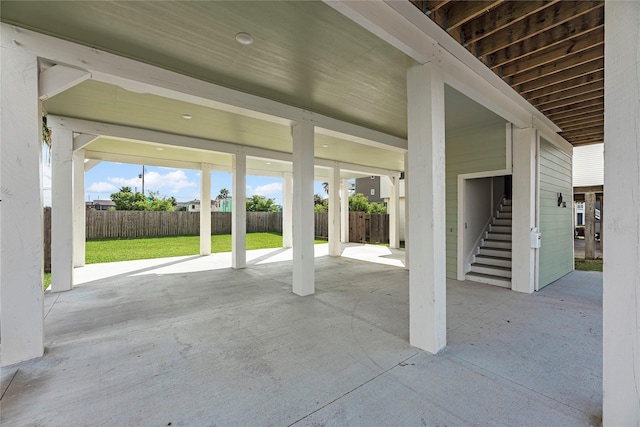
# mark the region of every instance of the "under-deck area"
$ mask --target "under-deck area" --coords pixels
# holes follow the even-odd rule
[[[401,262],[404,252],[379,246],[344,245],[342,257],[326,257],[327,245],[316,245],[316,295],[301,297],[292,294],[291,250],[278,249],[247,252],[247,269],[232,270],[230,254],[90,265],[76,270],[76,287],[70,292],[45,294],[45,357],[2,368],[1,424],[14,426],[127,425],[131,426],[372,425],[463,425],[578,426],[599,425],[602,412],[602,274],[576,271],[530,296],[494,286],[447,280],[447,348],[434,356],[409,345],[409,277]]]

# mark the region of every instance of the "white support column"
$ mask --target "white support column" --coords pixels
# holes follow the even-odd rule
[[[409,155],[407,151],[404,156],[404,183],[405,187],[404,208],[405,212],[404,233],[405,257],[405,268],[408,269],[410,268],[410,230],[409,207],[410,200],[409,187]]]
[[[200,256],[206,256],[211,254],[211,173],[212,165],[204,163],[201,166],[201,173],[200,216]]]
[[[389,216],[389,242],[390,248],[399,248],[400,244],[399,233],[400,230],[399,225],[399,177],[391,176],[387,177],[390,181],[390,193],[389,202],[387,208]]]
[[[315,293],[314,270],[314,206],[313,202],[314,188],[314,125],[303,123],[297,123],[292,126],[293,152],[293,211],[294,215],[293,222],[293,292],[298,295],[303,296]]]
[[[283,185],[282,189],[283,193],[282,197],[283,203],[282,226],[283,248],[291,248],[293,245],[293,233],[292,229],[293,219],[293,208],[292,203],[293,187],[292,172],[283,172]]]
[[[234,154],[232,164],[232,195],[233,199],[232,218],[232,267],[235,269],[241,269],[246,267],[246,154]]]
[[[536,226],[535,208],[536,204],[536,161],[537,133],[534,128],[519,129],[513,128],[513,182],[512,201],[513,209],[512,232],[512,290],[519,292],[532,293],[535,289],[535,249],[531,249],[531,229]],[[544,236],[542,236],[542,244],[544,244]]]
[[[328,233],[329,255],[332,256],[341,256],[341,250],[340,203],[339,196],[340,174],[340,169],[338,163],[332,168],[328,182],[329,197],[328,216]]]
[[[605,78],[604,181],[606,185],[607,209],[606,232],[607,236],[606,247],[603,251],[604,262],[603,283],[603,426],[640,426],[640,302],[640,206],[640,92],[640,1],[605,1],[605,47]]]
[[[349,243],[349,184],[348,179],[342,179],[341,182],[340,208],[341,220],[340,222],[341,226],[341,243]]]
[[[73,159],[73,134],[71,130],[59,128],[52,128],[51,184],[52,188],[51,199],[51,292],[59,292],[71,290],[73,285]]]
[[[86,207],[84,199],[85,172],[84,165],[84,150],[80,149],[73,153],[73,260],[73,267],[81,267],[85,265],[86,218]]]
[[[411,243],[412,263],[409,275],[410,317],[410,341],[412,345],[432,353],[438,353],[446,344],[446,303],[445,174],[444,83],[443,71],[439,64],[434,62],[422,65],[416,64],[409,69],[407,75],[408,117],[408,141],[409,165],[412,175],[407,193],[411,196],[408,207],[413,235]]]
[[[41,114],[38,97],[38,66],[36,57],[13,49],[0,48],[1,54],[0,88],[2,92],[0,114],[0,163],[0,236],[0,327],[1,343],[0,365],[5,366],[44,355],[43,320],[44,316],[43,273],[43,207],[41,182],[42,170],[42,151]]]

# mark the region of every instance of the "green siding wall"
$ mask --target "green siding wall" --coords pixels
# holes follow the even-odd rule
[[[445,151],[446,167],[446,244],[447,278],[457,279],[457,227],[458,191],[457,185],[458,175],[496,170],[502,170],[506,168],[506,131],[504,122],[497,122],[490,125],[462,132],[447,134]]]
[[[540,199],[539,206],[539,221],[542,243],[539,253],[539,288],[544,287],[573,270],[572,190],[572,157],[554,146],[548,141],[541,139],[540,148],[539,185]],[[562,193],[563,200],[568,204],[566,208],[558,207],[557,202],[558,193]]]

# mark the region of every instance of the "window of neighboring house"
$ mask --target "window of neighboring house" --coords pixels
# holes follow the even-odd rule
[[[373,196],[375,195],[375,189],[371,189],[370,191],[370,195]]]
[[[191,208],[195,210],[195,205],[191,205]]]
[[[577,213],[577,224],[580,225],[584,225],[583,213]]]

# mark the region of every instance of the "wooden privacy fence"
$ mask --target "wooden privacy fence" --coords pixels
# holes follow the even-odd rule
[[[198,212],[184,212],[180,211],[168,212],[142,211],[103,211],[87,210],[86,215],[86,239],[111,238],[128,238],[199,235],[200,229],[200,216]],[[385,243],[389,241],[389,217],[385,214],[368,214],[361,212],[349,212],[349,241],[359,243]],[[282,212],[246,212],[246,229],[248,233],[259,232],[273,232],[282,233]],[[231,212],[211,212],[211,235],[231,234]],[[50,272],[51,248],[51,207],[44,208],[44,243],[45,271]],[[328,238],[328,212],[315,212],[315,238]]]

